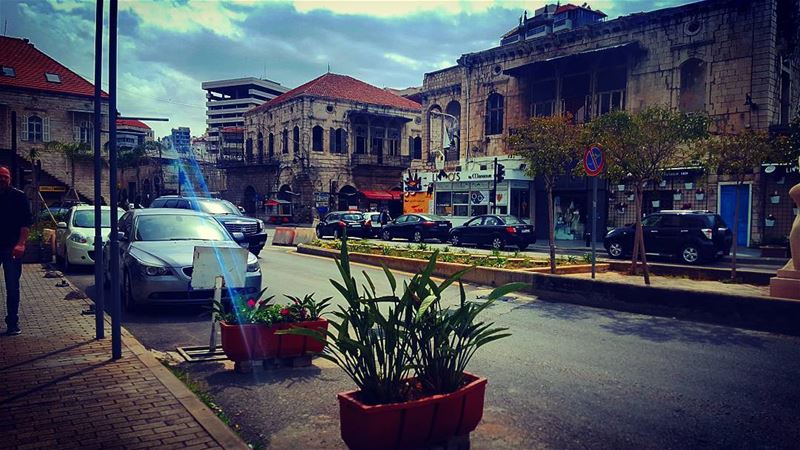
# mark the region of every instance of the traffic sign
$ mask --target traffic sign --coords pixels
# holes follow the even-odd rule
[[[588,176],[595,177],[602,173],[605,165],[605,156],[600,146],[595,144],[590,146],[585,152],[583,162],[585,171]]]

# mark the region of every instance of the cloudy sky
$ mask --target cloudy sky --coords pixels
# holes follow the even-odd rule
[[[193,135],[201,135],[205,128],[205,97],[200,83],[204,81],[250,76],[265,77],[289,87],[295,87],[326,72],[329,64],[332,72],[349,75],[380,87],[402,88],[421,85],[424,73],[453,65],[461,54],[497,46],[501,35],[517,24],[523,10],[533,11],[548,2],[515,0],[250,0],[235,1],[181,0],[130,1],[121,0],[119,19],[119,111],[126,116],[169,117],[169,123],[150,122],[158,137],[167,134],[172,127],[189,126]],[[10,36],[28,38],[41,50],[91,81],[93,74],[95,1],[57,0],[0,0],[0,29]],[[588,2],[593,9],[600,9],[613,18],[634,12],[647,11],[691,2],[687,0],[597,0]]]

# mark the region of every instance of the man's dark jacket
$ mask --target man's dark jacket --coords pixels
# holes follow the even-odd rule
[[[0,251],[7,251],[13,249],[19,240],[21,228],[31,226],[33,222],[30,207],[28,200],[23,192],[14,188],[9,188],[4,192],[0,192],[0,214],[2,217],[0,220]]]

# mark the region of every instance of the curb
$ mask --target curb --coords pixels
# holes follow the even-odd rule
[[[593,307],[657,316],[678,318],[751,329],[800,336],[800,300],[731,294],[664,287],[642,286],[623,283],[570,277],[540,273],[492,268],[476,268],[464,275],[463,281],[486,286],[497,286],[512,282],[522,282],[530,285],[527,291],[538,295],[542,301],[570,303]],[[384,264],[391,269],[417,273],[425,267],[427,261],[405,258],[354,253],[350,255],[350,261],[377,266]],[[340,251],[301,245],[297,248],[298,253],[337,258]],[[446,277],[468,266],[450,263],[437,263],[433,275]]]
[[[172,394],[198,423],[216,442],[222,449],[239,450],[250,450],[249,446],[234,432],[225,424],[177,378],[165,367],[125,328],[121,326],[121,336],[122,344],[140,361],[146,366],[157,380]],[[63,279],[76,291],[83,292],[75,286],[64,275]],[[111,325],[111,318],[108,313],[104,313],[105,324]],[[88,304],[95,305],[89,296],[83,301]]]

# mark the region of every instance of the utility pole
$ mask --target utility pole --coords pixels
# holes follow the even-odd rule
[[[492,208],[492,214],[496,214],[496,206],[497,180],[497,176],[498,160],[496,156],[493,161],[493,187],[490,194],[491,198]]]

